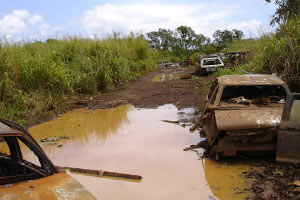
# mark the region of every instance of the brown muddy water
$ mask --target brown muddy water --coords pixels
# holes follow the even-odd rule
[[[139,182],[134,182],[73,174],[69,174],[81,183],[99,199],[108,200],[118,199],[127,200],[163,200],[186,199],[190,200],[207,199],[244,199],[248,195],[242,192],[246,185],[241,173],[248,170],[249,166],[239,164],[231,165],[206,159],[201,161],[198,155],[202,150],[184,152],[183,149],[199,142],[200,138],[198,132],[191,133],[188,126],[184,127],[164,122],[160,120],[179,120],[183,115],[189,116],[193,113],[194,109],[185,109],[178,111],[174,105],[167,105],[154,109],[137,109],[130,105],[125,105],[114,108],[103,110],[93,110],[81,109],[72,111],[50,121],[30,128],[29,131],[37,141],[46,137],[54,137],[67,136],[71,138],[49,143],[40,143],[51,160],[58,166],[68,166],[92,169],[96,169],[141,175],[143,179]],[[25,155],[29,160],[31,155]]]

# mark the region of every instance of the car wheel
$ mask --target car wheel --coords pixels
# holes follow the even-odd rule
[[[200,68],[198,72],[200,76],[204,76],[207,75],[206,69],[204,68]]]

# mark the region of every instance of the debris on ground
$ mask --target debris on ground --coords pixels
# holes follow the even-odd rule
[[[190,129],[191,132],[195,131],[199,126],[200,124],[201,118],[201,114],[199,114],[195,116],[194,119],[194,123]]]
[[[247,199],[300,199],[300,164],[286,165],[282,165],[271,162],[264,162],[262,163],[256,163],[251,165],[255,166],[248,172],[244,172],[246,179],[249,179],[250,182],[251,180],[250,191],[253,194]]]
[[[180,77],[180,79],[191,79],[193,75],[194,74],[181,74]]]
[[[46,138],[42,138],[40,141],[44,143],[45,142],[50,143],[54,143],[55,145],[55,142],[65,139],[69,139],[71,137],[67,136],[60,136],[60,137]]]
[[[203,148],[204,150],[208,148],[208,143],[206,141],[207,140],[202,141],[195,145],[189,145],[191,146],[184,149],[182,150],[184,151],[188,151],[193,150],[199,148]],[[204,151],[203,155],[200,157],[204,157],[206,155],[204,153],[206,152]]]
[[[171,123],[178,124],[180,123],[180,120],[160,120],[167,123]]]
[[[136,180],[140,181],[142,178],[142,176],[138,175],[129,174],[123,173],[113,172],[101,170],[95,170],[79,168],[67,167],[62,167],[56,166],[59,170],[63,171],[68,170],[73,173],[78,173],[88,175],[95,175],[101,177],[108,177],[121,178],[125,179]]]

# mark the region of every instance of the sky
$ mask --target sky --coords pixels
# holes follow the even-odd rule
[[[135,33],[145,33],[163,28],[173,30],[177,27],[182,25],[189,26],[197,33],[201,33],[210,38],[216,30],[227,30],[237,29],[242,30],[247,37],[257,37],[263,32],[269,32],[275,28],[269,25],[270,17],[274,12],[276,8],[274,4],[266,4],[264,0],[184,0],[186,1],[169,0],[159,1],[155,0],[149,1],[137,1],[133,0],[117,1],[91,0],[25,0],[2,0],[0,11],[0,37],[15,41],[28,39],[39,40],[50,38],[59,38],[63,36],[73,36],[92,37],[95,35],[104,37],[114,32],[117,32],[123,35],[129,34],[132,30]]]

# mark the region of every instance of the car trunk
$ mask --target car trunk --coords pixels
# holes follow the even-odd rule
[[[278,127],[280,122],[283,109],[282,107],[256,107],[249,109],[242,108],[244,109],[226,110],[215,110],[216,122],[218,130],[233,130],[258,129],[265,128]]]

